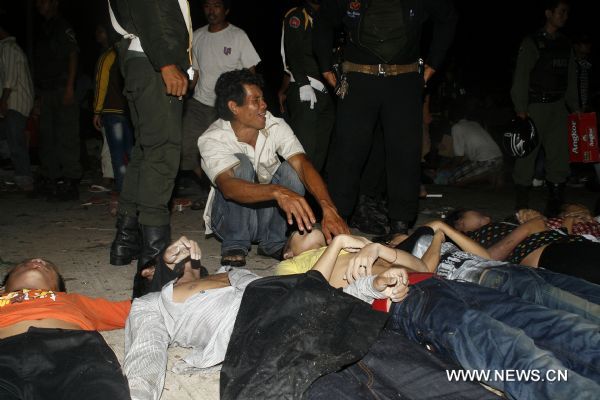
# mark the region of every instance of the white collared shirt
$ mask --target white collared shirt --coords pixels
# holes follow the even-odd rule
[[[213,185],[204,212],[204,219],[206,226],[206,234],[212,233],[210,226],[211,209],[215,193],[216,177],[220,174],[238,165],[240,161],[234,154],[245,154],[252,163],[259,183],[264,184],[270,183],[281,163],[279,155],[286,160],[297,154],[306,152],[290,127],[283,119],[275,117],[267,111],[265,128],[259,131],[255,147],[239,141],[233,130],[229,121],[218,119],[198,138],[198,147],[200,152],[202,168]]]

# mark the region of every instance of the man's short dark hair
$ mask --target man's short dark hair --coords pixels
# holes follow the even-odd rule
[[[61,292],[67,292],[66,283],[64,278],[57,269],[56,271],[57,275],[58,282],[57,280],[58,287],[58,291]],[[6,285],[12,271],[12,267],[11,270],[8,271],[4,277],[0,286],[4,288]]]
[[[242,69],[223,73],[218,79],[215,86],[216,100],[215,105],[218,117],[230,122],[234,117],[228,106],[228,101],[233,101],[238,105],[243,105],[246,97],[246,92],[243,85],[256,85],[262,89],[264,85],[262,77],[258,74],[253,73],[247,69]]]
[[[464,208],[458,208],[448,213],[444,220],[448,225],[454,228],[456,228],[456,224],[464,217],[464,215],[468,210]]]
[[[221,0],[225,9],[228,10],[230,9],[231,4],[231,0]],[[202,5],[204,5],[205,4],[207,0],[202,0]]]
[[[553,11],[561,4],[570,5],[570,4],[569,0],[545,0],[544,3],[544,11],[549,10],[549,11]]]

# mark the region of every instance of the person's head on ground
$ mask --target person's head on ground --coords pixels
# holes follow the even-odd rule
[[[445,222],[452,227],[462,232],[471,232],[481,228],[491,222],[491,218],[487,215],[479,211],[470,209],[456,209],[449,213],[445,218]]]
[[[59,4],[59,0],[36,0],[36,7],[38,12],[44,19],[49,20],[58,14]]]
[[[558,217],[569,218],[574,218],[574,222],[593,222],[593,217],[592,213],[590,209],[584,205],[579,203],[566,203],[561,206],[561,211]]]
[[[548,0],[546,2],[544,11],[546,20],[545,26],[545,30],[549,33],[554,33],[565,26],[569,15],[570,6],[568,0]]]
[[[66,292],[65,282],[56,265],[50,261],[40,258],[32,258],[21,262],[9,270],[3,281],[3,284],[5,292],[11,292],[23,289],[37,289],[57,291],[62,292]]]
[[[299,255],[307,251],[321,248],[327,245],[323,232],[320,229],[314,228],[308,232],[293,231],[290,235],[283,249],[283,259],[289,259]]]
[[[222,30],[228,26],[226,19],[229,12],[230,6],[230,0],[203,0],[203,9],[205,17],[208,23],[210,32],[216,32]]]
[[[264,128],[266,123],[266,118],[267,106],[263,96],[263,80],[261,76],[253,73],[247,69],[242,69],[223,73],[218,79],[215,86],[216,100],[215,106],[219,117],[236,125],[241,128],[249,128],[260,130]]]

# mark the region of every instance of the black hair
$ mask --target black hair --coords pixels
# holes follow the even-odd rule
[[[456,228],[456,224],[463,218],[465,213],[470,210],[463,208],[458,208],[448,213],[444,219],[444,223],[445,222],[450,226]]]
[[[231,4],[231,0],[221,0],[225,9],[228,10],[230,9]],[[207,0],[202,0],[202,5],[204,5],[205,4]]]
[[[58,291],[61,292],[67,292],[66,283],[64,278],[56,268],[55,270],[57,274]],[[5,287],[12,271],[12,269],[8,271],[4,277],[0,286]],[[50,264],[54,265],[53,263]]]
[[[553,11],[561,4],[570,5],[570,4],[569,0],[545,0],[544,3],[544,11]]]
[[[228,101],[233,101],[238,105],[243,105],[246,97],[246,92],[243,85],[256,85],[262,89],[264,85],[262,77],[258,74],[253,73],[247,69],[242,69],[226,72],[221,74],[217,81],[215,86],[216,100],[215,105],[218,117],[228,121],[233,120],[233,115],[228,106]]]

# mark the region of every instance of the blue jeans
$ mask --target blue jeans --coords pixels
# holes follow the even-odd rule
[[[362,360],[339,371],[324,376],[316,380],[305,393],[304,397],[308,400],[385,399],[419,399],[474,400],[498,398],[475,382],[448,381],[445,370],[460,369],[456,365],[445,362],[418,345],[412,342],[401,333],[389,331],[384,331]]]
[[[103,114],[101,118],[110,152],[115,182],[115,187],[117,192],[121,192],[127,163],[130,158],[133,145],[134,137],[130,121],[127,116],[119,114]]]
[[[589,286],[598,286],[578,278],[550,272],[557,277],[551,277],[545,274],[540,274],[541,270],[515,265],[507,265],[505,266],[488,268],[483,271],[479,281],[479,285],[498,290],[507,294],[518,297],[529,302],[545,306],[552,309],[561,310],[576,314],[596,324],[600,324],[600,305],[591,302],[572,293],[568,290],[563,290],[548,282],[545,278],[551,278],[552,282],[560,283],[564,286],[576,288],[579,281],[584,282]]]
[[[247,254],[253,242],[257,242],[260,249],[269,254],[274,254],[282,249],[286,241],[287,221],[275,201],[255,204],[240,204],[226,199],[217,188],[211,212],[211,228],[222,241],[221,251],[222,255],[231,250],[242,250]],[[301,195],[304,195],[304,187],[296,172],[288,162],[284,162],[279,166],[270,183],[283,186]],[[235,154],[241,163],[234,170],[235,177],[254,183],[256,174],[252,163],[245,154]]]
[[[456,361],[465,369],[494,371],[519,370],[525,371],[538,370],[544,378],[547,371],[568,370],[568,380],[559,382],[527,381],[489,379],[486,383],[506,392],[514,399],[564,399],[568,398],[593,399],[600,393],[600,371],[600,333],[598,326],[576,315],[534,304],[498,291],[472,284],[433,278],[413,285],[407,299],[394,305],[389,325],[391,329],[403,332],[412,340],[429,345],[437,352]]]
[[[542,268],[538,268],[534,271],[548,283],[561,289],[569,292],[592,303],[600,305],[600,285],[596,284],[584,279],[573,276],[555,272]]]
[[[0,119],[1,126],[5,133],[10,152],[10,156],[15,170],[15,183],[20,187],[31,185],[33,181],[30,165],[29,151],[25,134],[25,130],[27,117],[14,110],[9,109],[3,119]]]

